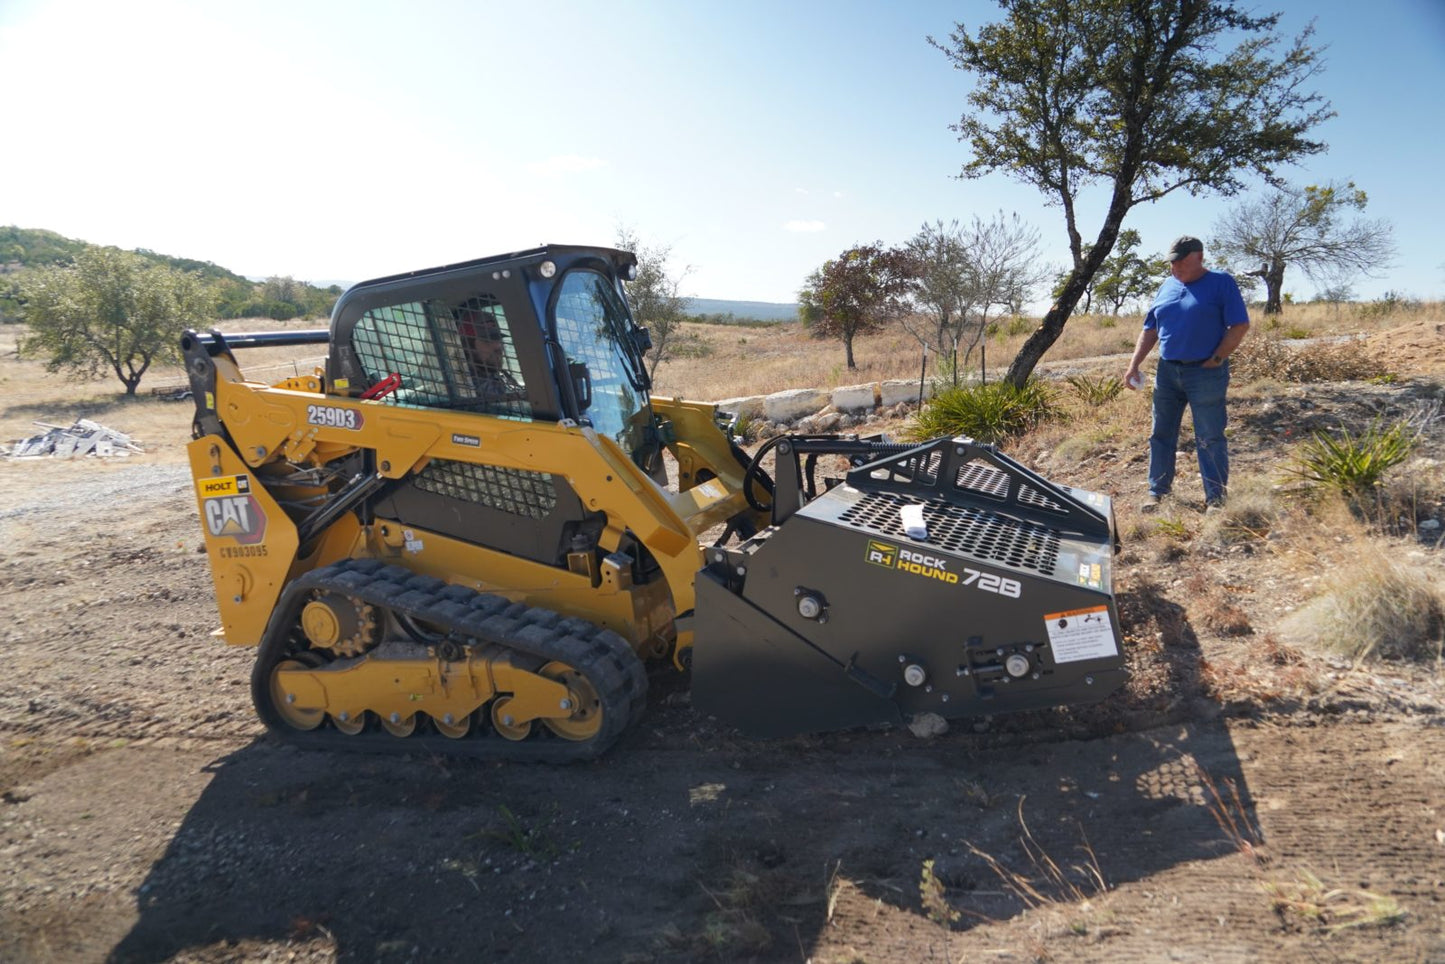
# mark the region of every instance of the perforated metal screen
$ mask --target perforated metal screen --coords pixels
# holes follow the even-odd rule
[[[938,500],[927,500],[891,493],[868,493],[839,516],[841,522],[877,535],[900,540],[906,538],[898,510],[905,505],[922,505],[929,543],[960,555],[1052,575],[1057,563],[1060,535],[1055,530],[1005,517],[985,510],[958,506]]]
[[[449,498],[486,506],[514,515],[542,520],[551,514],[557,501],[550,475],[541,473],[445,460],[432,460],[414,479],[417,488]]]
[[[373,385],[395,372],[402,379],[399,387],[381,400],[388,403],[479,412],[514,418],[531,418],[532,408],[526,397],[521,370],[501,303],[491,295],[481,294],[456,305],[434,300],[373,308],[357,322],[353,332],[353,348]],[[482,341],[493,344],[485,353],[478,349]]]

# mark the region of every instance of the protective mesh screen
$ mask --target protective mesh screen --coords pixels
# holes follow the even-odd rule
[[[353,332],[353,348],[373,385],[393,373],[400,375],[401,386],[381,400],[392,404],[454,409],[518,418],[532,417],[515,349],[501,303],[492,295],[482,294],[455,305],[433,300],[373,308],[358,321]]]
[[[955,482],[955,488],[1004,501],[1008,498],[1009,474],[982,461],[973,461],[959,468]],[[1019,502],[1033,507],[1062,514],[1066,513],[1066,507],[1028,484],[1020,484],[1017,497]]]
[[[983,462],[975,461],[960,467],[955,482],[955,488],[974,492],[1002,500],[1007,497],[1009,476],[1004,472]]]
[[[1023,485],[1020,489],[1018,497],[1019,502],[1043,509],[1063,514],[1067,512],[1066,507],[1055,500],[1037,490],[1031,486]]]
[[[871,477],[882,481],[903,482],[932,485],[936,483],[943,456],[937,449],[931,449],[919,455],[915,455],[905,459],[895,460],[870,472]]]
[[[985,510],[959,506],[938,500],[926,500],[893,493],[866,493],[863,498],[841,514],[839,521],[871,533],[899,540],[906,538],[898,510],[904,505],[923,505],[929,543],[960,555],[1052,575],[1057,562],[1060,535],[1055,530],[1025,522],[1016,521]]]
[[[444,460],[433,460],[413,479],[417,488],[453,499],[483,505],[514,515],[543,520],[552,513],[557,501],[550,475],[520,470]]]

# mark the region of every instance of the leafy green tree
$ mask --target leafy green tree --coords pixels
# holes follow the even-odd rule
[[[649,353],[649,377],[653,379],[660,364],[669,359],[687,312],[690,300],[680,294],[680,287],[690,268],[674,273],[670,266],[671,250],[669,246],[643,244],[631,228],[618,228],[617,246],[637,256],[637,277],[624,285],[635,321],[648,329],[653,346]]]
[[[304,286],[295,281],[291,276],[273,276],[266,279],[262,286],[262,297],[268,301],[288,302],[299,307],[303,304],[304,294],[302,290]]]
[[[66,371],[95,378],[108,369],[121,381],[131,396],[151,363],[179,361],[178,341],[184,329],[204,324],[213,306],[210,288],[195,277],[114,248],[88,248],[76,256],[74,266],[39,268],[21,283],[21,297],[30,333],[21,343],[22,351],[45,355],[49,372]]]
[[[1349,211],[1364,211],[1368,196],[1352,182],[1319,185],[1298,188],[1282,184],[1264,197],[1242,203],[1229,211],[1215,226],[1216,242],[1223,256],[1259,267],[1247,273],[1262,278],[1266,289],[1265,314],[1273,314],[1282,311],[1281,293],[1286,266],[1295,265],[1315,282],[1346,284],[1356,274],[1373,274],[1393,257],[1392,227],[1387,220],[1357,218],[1344,222]]]
[[[1232,0],[998,0],[1006,18],[971,33],[959,22],[946,45],[928,38],[956,67],[977,76],[967,111],[954,127],[973,154],[960,173],[968,179],[999,171],[1034,186],[1062,209],[1073,266],[1055,302],[1009,366],[1008,381],[1021,388],[1045,353],[1060,336],[1068,318],[1113,249],[1126,215],[1134,207],[1176,192],[1237,194],[1247,173],[1273,180],[1275,168],[1326,148],[1305,135],[1333,114],[1327,102],[1305,85],[1321,69],[1320,50],[1311,46],[1312,26],[1281,51],[1275,32],[1279,15],[1252,16]],[[1086,244],[1078,218],[1083,191],[1101,187],[1105,214],[1092,244]]]
[[[886,322],[901,316],[908,310],[907,287],[914,270],[912,260],[905,251],[883,249],[880,242],[850,248],[812,273],[799,293],[799,314],[814,337],[840,339],[844,344],[847,369],[857,370],[852,343],[856,336],[880,330]]]
[[[1142,240],[1137,230],[1125,229],[1119,233],[1115,252],[1103,261],[1092,283],[1093,294],[1115,315],[1119,314],[1123,306],[1151,295],[1167,272],[1166,263],[1161,257],[1146,259],[1137,253]]]

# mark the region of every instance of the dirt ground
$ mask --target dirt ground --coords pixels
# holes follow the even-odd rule
[[[646,719],[599,762],[564,767],[488,765],[439,758],[336,755],[286,749],[266,737],[248,702],[250,654],[210,638],[217,622],[187,471],[181,463],[182,433],[141,457],[107,462],[0,462],[0,753],[0,961],[815,961],[1445,961],[1445,685],[1437,666],[1361,668],[1268,642],[1268,632],[1306,593],[1248,551],[1199,556],[1212,583],[1233,587],[1249,636],[1197,615],[1198,582],[1128,546],[1115,579],[1135,683],[1097,707],[989,719],[923,739],[902,728],[859,731],[765,743],[750,742],[692,710],[684,678],[656,669]],[[1236,413],[1240,462],[1268,459],[1275,426],[1303,424],[1324,406],[1385,404],[1390,393],[1422,390],[1418,381],[1392,386],[1342,386],[1244,402]],[[1141,437],[1112,457],[1046,475],[1137,499],[1142,483]],[[1440,358],[1439,328],[1422,334],[1420,359]],[[1438,546],[1411,549],[1437,565]]]

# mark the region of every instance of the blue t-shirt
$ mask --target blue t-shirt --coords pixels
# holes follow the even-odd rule
[[[1229,273],[1210,270],[1193,282],[1185,284],[1172,277],[1164,282],[1144,320],[1144,329],[1158,329],[1160,357],[1166,360],[1189,362],[1210,358],[1224,337],[1226,329],[1249,321],[1246,307],[1236,281]]]

